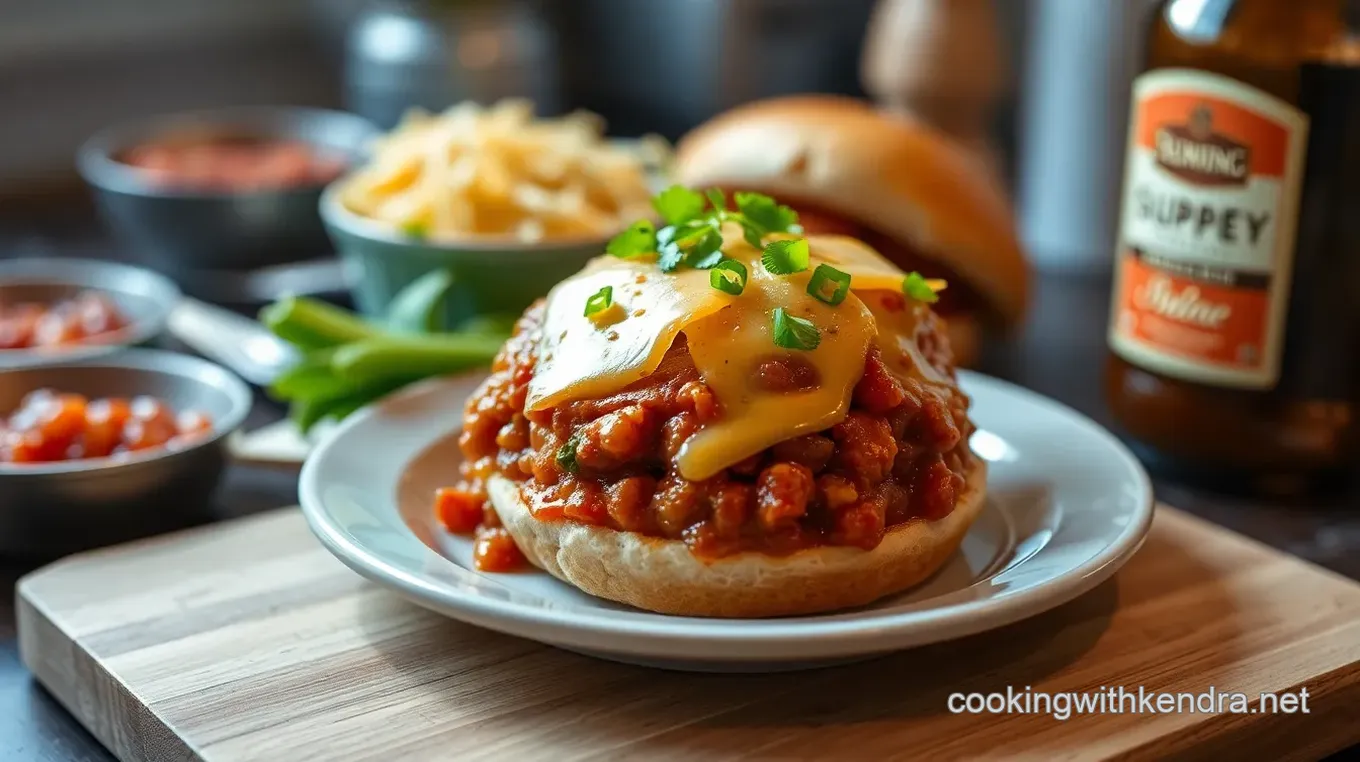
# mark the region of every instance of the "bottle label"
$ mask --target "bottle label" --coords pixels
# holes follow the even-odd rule
[[[1269,94],[1218,74],[1186,69],[1159,69],[1135,80],[1109,339],[1112,350],[1130,362],[1157,373],[1206,384],[1243,388],[1271,388],[1279,378],[1308,120],[1301,110]]]

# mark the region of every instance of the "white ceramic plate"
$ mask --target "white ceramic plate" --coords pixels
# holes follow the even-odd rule
[[[425,607],[469,623],[604,658],[683,669],[750,671],[805,667],[873,655],[977,633],[1043,612],[1082,594],[1113,574],[1137,550],[1150,525],[1153,501],[1149,479],[1132,455],[1109,432],[1064,406],[1010,384],[977,374],[963,373],[962,386],[974,398],[973,417],[979,428],[971,444],[990,465],[988,503],[954,559],[924,585],[866,608],[819,616],[760,620],[726,620],[656,615],[590,597],[540,571],[488,575],[472,570],[470,541],[442,532],[429,509],[433,487],[456,481],[457,449],[451,436],[475,379],[461,378],[426,383],[350,418],[310,456],[300,476],[301,505],[314,532],[331,552],[360,574]]]

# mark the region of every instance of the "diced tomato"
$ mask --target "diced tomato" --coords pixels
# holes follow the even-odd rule
[[[162,402],[154,398],[146,396],[140,396],[133,399],[130,406],[131,416],[124,427],[122,441],[127,450],[136,451],[164,445],[179,433],[178,424],[172,411]]]
[[[435,495],[435,509],[437,517],[449,532],[457,534],[471,534],[483,520],[483,500],[465,490],[457,488],[446,487],[437,489]]]
[[[478,530],[474,553],[474,562],[478,570],[492,572],[512,571],[521,567],[526,563],[526,559],[507,530],[503,528],[483,528]]]
[[[5,453],[9,462],[18,463],[36,463],[51,460],[48,454],[50,449],[48,444],[41,434],[35,431],[11,431],[6,434],[6,441],[0,450]]]
[[[130,416],[130,403],[124,399],[99,399],[91,402],[86,409],[86,428],[83,436],[85,453],[84,457],[107,457],[122,443],[123,429]]]
[[[34,330],[33,343],[36,346],[52,347],[78,343],[88,335],[83,329],[79,314],[71,303],[64,303],[57,308],[48,311],[39,318]]]
[[[177,424],[180,438],[194,438],[205,435],[212,431],[211,418],[204,412],[195,410],[181,412],[177,417]]]
[[[22,304],[7,312],[0,312],[0,349],[17,349],[31,346],[38,320],[43,316],[43,310],[39,305],[31,304]]]
[[[43,410],[38,414],[37,430],[52,446],[64,451],[84,431],[86,399],[80,395],[64,394],[45,402]]]
[[[71,298],[49,304],[27,303],[0,305],[0,350],[60,347],[105,336],[124,327],[127,321],[113,301],[106,295],[93,291],[85,291]]]
[[[78,394],[60,394],[47,389],[39,389],[25,396],[19,408],[5,420],[0,418],[0,462],[31,463],[106,457],[114,454],[142,450],[168,444],[182,437],[195,437],[211,430],[211,420],[204,412],[190,411],[179,417],[164,402],[145,396],[131,400],[116,398],[89,400]]]

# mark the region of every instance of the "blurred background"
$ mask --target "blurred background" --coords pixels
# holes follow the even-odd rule
[[[952,270],[932,271],[911,242],[896,247],[900,267],[951,281],[937,307],[955,326],[972,326],[968,365],[1071,406],[1122,437],[1152,472],[1157,499],[1354,578],[1360,578],[1360,413],[1360,224],[1360,0],[0,0],[0,351],[0,388],[0,478],[0,509],[0,532],[0,584],[11,584],[33,559],[297,503],[297,469],[322,425],[421,377],[486,366],[509,330],[505,320],[578,268],[638,215],[618,200],[630,195],[648,215],[653,182],[670,166],[638,158],[655,135],[671,142],[741,105],[791,93],[843,94],[873,102],[872,117],[895,131],[904,112],[948,135],[967,151],[921,140],[941,176],[916,183],[985,222],[955,225],[965,236],[991,226],[1005,234],[976,247],[1015,267],[980,266],[992,305]],[[1133,82],[1146,69],[1192,69],[1178,96],[1199,106],[1234,86],[1243,111],[1271,103],[1292,138],[1312,130],[1291,160],[1294,185],[1257,195],[1291,235],[1299,199],[1298,239],[1260,248],[1262,262],[1205,241],[1206,216],[1192,234],[1190,204],[1235,200],[1212,182],[1152,166],[1151,148],[1128,140]],[[26,424],[38,431],[61,400],[29,393],[50,386],[95,398],[150,395],[198,415],[205,428],[163,431],[146,476],[81,483],[82,464],[53,478],[5,465]],[[1143,269],[1146,248],[1191,296],[1170,306],[1188,314],[1204,306],[1194,298],[1226,282],[1269,306],[1250,340],[1232,338],[1228,359],[1197,365],[1144,350],[1142,366],[1110,352],[1110,334],[1145,326],[1115,270]],[[539,138],[551,170],[522,183],[480,142],[468,124],[516,116],[516,106],[400,123],[412,107],[439,113],[466,101],[486,106],[524,98],[544,117],[590,110],[607,123],[607,145],[589,119],[562,119]],[[555,234],[538,218],[499,226],[500,237],[429,235],[472,184],[485,189],[492,218],[513,201],[534,218],[548,196],[574,215],[616,185],[598,235]],[[0,711],[0,722],[27,723],[24,747],[73,733],[71,719],[27,685],[14,648],[13,612],[0,604],[0,703],[18,698],[20,709]],[[1151,244],[1118,234],[1125,155],[1148,156],[1143,172],[1168,181]],[[94,356],[115,344],[165,347],[107,373],[6,344],[8,319],[34,340],[40,320],[60,328],[57,344]],[[372,378],[344,378],[335,346],[419,342],[444,364],[412,374],[379,352]],[[1208,372],[1257,365],[1265,347],[1284,370],[1252,388]],[[168,172],[163,149],[222,149],[209,183],[186,161]],[[1248,149],[1180,114],[1164,124],[1214,148]],[[52,460],[82,460],[100,478],[104,459],[52,437]],[[312,347],[285,334],[307,321],[346,328]],[[497,151],[543,126],[526,116],[496,133]],[[118,302],[99,314],[102,330],[86,332],[82,294]],[[806,147],[785,154],[777,174],[807,175]],[[316,389],[282,393],[278,379],[311,371]],[[819,199],[789,199],[810,224]],[[848,230],[873,235],[882,218]],[[1017,247],[1003,206],[1014,210]],[[231,127],[206,139],[194,129]]]
[[[673,139],[719,112],[754,99],[791,92],[866,93],[861,70],[875,0],[235,0],[0,0],[0,100],[6,117],[0,127],[0,224],[8,234],[78,237],[98,232],[72,157],[83,139],[109,124],[152,114],[233,105],[288,104],[347,109],[389,129],[412,104],[438,109],[468,98],[490,102],[507,95],[530,96],[545,115],[583,107],[606,117],[611,134],[625,136],[654,132]],[[1038,229],[1065,218],[1063,229],[1034,234],[1037,260],[1099,269],[1108,258],[1127,98],[1149,2],[1091,3],[1074,0],[991,0],[957,3],[951,36],[920,37],[937,26],[929,20],[904,56],[927,56],[940,82],[913,82],[917,98],[932,98],[963,71],[986,83],[992,106],[988,127],[1005,177],[1017,192],[1026,188],[1025,167],[1045,167],[1047,195],[1022,209]],[[1093,214],[1072,213],[1094,184],[1099,189]],[[1064,166],[1085,167],[1069,191],[1062,175]],[[1095,241],[1097,251],[1076,251]]]
[[[874,103],[881,115],[905,112],[949,135],[977,158],[976,176],[992,175],[1013,211],[1022,249],[1010,287],[1029,294],[1030,310],[1013,309],[1008,332],[986,335],[975,367],[1055,397],[1121,432],[1146,414],[1113,410],[1109,401],[1141,396],[1166,405],[1164,440],[1185,421],[1176,405],[1219,398],[1213,385],[1189,392],[1133,368],[1126,382],[1105,377],[1108,317],[1132,83],[1144,68],[1148,35],[1177,37],[1160,66],[1199,66],[1197,44],[1216,45],[1222,67],[1242,66],[1265,91],[1295,97],[1297,71],[1310,71],[1319,92],[1300,104],[1319,125],[1309,156],[1350,155],[1346,135],[1357,117],[1344,94],[1353,92],[1360,2],[1309,0],[1306,12],[1264,0],[509,0],[0,0],[0,259],[73,257],[128,260],[169,276],[185,293],[253,317],[262,305],[292,292],[322,296],[372,318],[419,275],[445,267],[457,272],[459,299],[479,313],[515,312],[600,249],[605,237],[583,241],[521,228],[511,257],[481,241],[435,241],[420,211],[395,198],[374,213],[383,184],[409,186],[413,178],[371,174],[350,185],[374,197],[326,205],[321,190],[347,168],[362,166],[372,137],[393,130],[412,107],[438,113],[458,104],[526,99],[543,118],[584,109],[604,117],[610,139],[658,136],[673,142],[714,117],[749,103],[793,93],[843,94]],[[1273,392],[1233,395],[1211,431],[1230,421],[1250,434],[1228,460],[1235,468],[1254,463],[1268,441],[1324,451],[1329,469],[1355,436],[1349,400],[1354,372],[1350,338],[1317,339],[1352,311],[1346,278],[1355,234],[1336,213],[1354,191],[1353,173],[1320,159],[1307,173],[1316,219],[1304,222],[1297,296],[1286,365],[1298,370]],[[131,170],[140,149],[194,121],[247,124],[265,134],[312,146],[310,174],[270,187],[173,188]],[[255,375],[229,355],[250,343],[209,327],[208,343],[185,340],[182,321],[170,333],[259,386],[274,378],[284,355]],[[1308,36],[1310,13],[1333,20],[1333,45],[1318,52]],[[1289,25],[1289,45],[1266,45],[1280,24]],[[280,416],[279,406],[257,406],[256,419]],[[1333,284],[1326,299],[1316,298],[1317,284]],[[400,162],[372,161],[398,174]],[[438,129],[456,130],[456,113]]]

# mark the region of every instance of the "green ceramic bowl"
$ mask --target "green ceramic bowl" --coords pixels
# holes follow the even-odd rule
[[[453,328],[471,317],[493,315],[518,315],[537,298],[545,296],[554,285],[579,271],[589,259],[603,253],[609,238],[545,242],[529,244],[507,241],[432,242],[408,237],[390,227],[351,212],[338,201],[338,182],[327,189],[320,201],[321,218],[345,266],[357,309],[367,316],[382,317],[391,301],[403,287],[434,269],[447,269],[454,277],[454,288],[447,303],[445,328]]]

